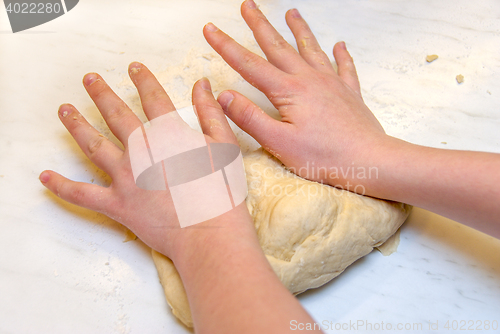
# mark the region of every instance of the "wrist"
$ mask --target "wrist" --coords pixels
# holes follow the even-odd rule
[[[232,210],[208,221],[181,229],[172,241],[170,249],[169,256],[179,269],[182,269],[182,264],[188,262],[192,262],[215,253],[220,253],[224,249],[239,243],[247,243],[260,249],[252,219],[244,202]]]
[[[421,163],[425,160],[422,154],[427,148],[407,142],[387,135],[374,141],[372,146],[367,151],[365,163],[366,163],[369,176],[365,179],[361,180],[365,190],[364,195],[390,200],[405,202],[404,194],[407,193],[408,184],[413,179],[422,181],[414,175],[414,166]]]
[[[380,189],[384,182],[383,177],[387,173],[386,166],[390,160],[394,160],[397,156],[395,153],[400,145],[405,142],[384,134],[380,134],[372,135],[368,140],[365,138],[358,140],[358,144],[345,150],[349,152],[345,158],[341,159],[335,158],[328,163],[329,169],[328,179],[326,183],[331,186],[357,193],[363,195],[367,195],[375,197],[380,197]]]

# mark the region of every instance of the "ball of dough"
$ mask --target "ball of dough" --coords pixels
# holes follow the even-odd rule
[[[409,214],[411,206],[405,204],[381,200],[359,195],[303,179],[285,169],[282,163],[261,148],[245,157],[244,160],[249,192],[246,201],[247,206],[252,216],[261,246],[273,269],[285,286],[294,294],[298,294],[308,289],[319,287],[340,274],[348,266],[382,244],[397,231]],[[175,315],[188,327],[193,327],[189,307],[182,282],[172,262],[164,256],[153,250],[153,258],[157,267],[166,298]]]

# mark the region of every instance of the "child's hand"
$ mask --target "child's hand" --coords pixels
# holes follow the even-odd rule
[[[267,58],[266,60],[250,52],[210,23],[204,29],[205,38],[230,66],[242,75],[246,80],[264,93],[278,110],[281,116],[281,121],[274,120],[241,94],[233,91],[222,92],[218,99],[227,115],[241,128],[249,134],[293,171],[305,178],[326,183],[371,196],[412,204],[467,224],[496,237],[500,237],[499,210],[500,191],[491,185],[500,183],[500,156],[496,154],[436,149],[414,145],[387,135],[375,117],[361,99],[359,82],[353,62],[343,43],[337,43],[332,51],[339,69],[336,72],[317,42],[307,24],[294,8],[286,13],[286,21],[296,39],[298,52],[281,37],[251,0],[246,0],[241,7],[242,15]]]
[[[99,109],[110,129],[121,142],[125,149],[118,147],[102,135],[88,123],[75,107],[69,104],[62,105],[59,110],[60,119],[83,151],[93,163],[112,177],[112,184],[107,188],[96,185],[72,181],[52,171],[44,171],[39,178],[47,188],[68,202],[100,212],[128,227],[149,246],[167,255],[171,255],[176,242],[180,242],[180,235],[185,234],[187,229],[180,229],[169,191],[151,191],[138,188],[134,181],[127,147],[129,134],[142,125],[140,121],[129,108],[111,89],[98,74],[92,73],[86,75],[83,82],[88,93]],[[193,89],[193,99],[203,131],[207,137],[207,142],[220,142],[238,144],[221,108],[213,96],[208,79],[202,79],[196,83]],[[143,64],[133,63],[129,69],[129,73],[138,90],[145,114],[150,120],[176,109],[166,93],[151,72]],[[246,207],[238,209],[247,217]],[[219,125],[210,127],[215,122]]]
[[[228,116],[241,128],[252,136],[266,149],[298,174],[308,179],[344,186],[349,177],[338,173],[339,179],[330,177],[331,168],[346,169],[353,166],[364,166],[370,163],[370,155],[379,142],[388,138],[380,124],[362,100],[359,82],[353,62],[343,43],[339,43],[332,49],[338,66],[338,74],[334,69],[327,56],[321,49],[307,24],[295,9],[288,11],[285,19],[296,39],[298,52],[281,37],[251,0],[243,2],[241,9],[243,17],[254,34],[256,40],[267,57],[267,61],[244,48],[210,23],[204,29],[205,38],[230,66],[238,72],[250,83],[263,92],[278,110],[281,116],[281,122],[273,119],[245,97],[234,91],[223,92],[218,99]]]

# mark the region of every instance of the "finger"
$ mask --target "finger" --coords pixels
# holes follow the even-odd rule
[[[339,42],[334,46],[333,53],[335,59],[338,67],[338,74],[343,81],[349,86],[357,93],[361,96],[359,79],[354,64],[353,60],[346,48],[345,42]]]
[[[259,142],[264,148],[274,147],[280,142],[293,125],[291,124],[278,121],[272,118],[256,105],[244,96],[234,91],[224,91],[219,95],[218,100],[227,116],[238,126]]]
[[[83,116],[78,111],[75,107],[69,104],[64,104],[59,109],[58,115],[61,121],[75,140],[86,156],[97,166],[113,178],[115,168],[119,159],[121,158],[123,151],[105,137],[89,124]]]
[[[167,94],[161,85],[147,67],[140,63],[135,62],[129,65],[129,75],[137,88],[139,93],[144,111],[148,119],[150,120],[175,110],[175,107]]]
[[[39,178],[43,185],[56,195],[64,200],[73,204],[87,208],[99,212],[106,213],[106,208],[110,205],[112,197],[111,190],[97,185],[72,181],[57,173],[52,171],[45,171],[41,173]]]
[[[195,83],[193,90],[193,104],[202,129],[203,133],[209,136],[218,142],[238,144],[236,137],[232,131],[220,104],[214,99],[209,80],[204,78]]]
[[[303,68],[305,64],[303,60],[293,47],[286,41],[284,39],[270,23],[261,11],[257,7],[253,0],[246,0],[241,6],[241,13],[248,26],[252,31],[257,42],[271,64],[285,72],[292,74],[298,73]]]
[[[126,146],[127,146],[128,135],[142,125],[138,118],[130,109],[112,90],[98,74],[94,73],[89,73],[84,77],[83,82],[88,93],[100,111],[104,118],[110,129],[121,142]]]
[[[336,73],[327,55],[321,48],[314,35],[310,29],[306,21],[301,16],[297,9],[292,9],[287,12],[286,17],[286,21],[294,36],[297,43],[297,49],[302,57],[309,65],[318,70],[327,73],[334,74]]]
[[[288,74],[280,70],[261,57],[251,52],[239,44],[230,37],[216,27],[211,22],[204,27],[203,33],[207,41],[218,54],[236,71],[247,81],[268,96],[271,92],[282,91],[283,81],[287,78]]]

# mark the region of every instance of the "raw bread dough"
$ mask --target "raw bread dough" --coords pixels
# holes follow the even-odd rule
[[[276,273],[283,283],[292,293],[297,294],[309,289],[321,286],[340,274],[344,269],[355,261],[371,252],[374,247],[379,247],[394,234],[406,219],[411,209],[409,205],[366,197],[303,179],[286,170],[280,162],[261,148],[244,158],[249,192],[246,203],[254,221],[260,243],[268,260]],[[181,280],[172,262],[164,256],[153,250],[153,258],[157,267],[166,298],[175,315],[188,327],[193,327],[189,306]],[[393,238],[392,248],[396,247],[400,238]],[[384,255],[386,249],[382,248]]]
[[[181,279],[172,261],[167,257],[162,254],[152,250],[153,259],[159,275],[160,281],[164,289],[164,292],[167,302],[172,309],[173,314],[183,323],[188,327],[193,327],[193,324],[189,307],[187,296]]]
[[[438,55],[433,54],[435,55],[430,55],[426,56],[426,60],[429,64],[430,63],[436,60],[437,58],[438,60]]]
[[[388,256],[397,251],[397,248],[400,242],[400,230],[399,228],[396,232],[381,245],[377,247],[376,247],[384,256]]]

